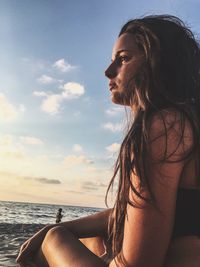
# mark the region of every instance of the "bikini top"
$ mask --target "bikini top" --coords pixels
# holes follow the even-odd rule
[[[177,194],[177,200],[176,207],[175,220],[173,232],[173,237],[186,236],[191,235],[200,236],[200,190],[196,189],[179,188]]]

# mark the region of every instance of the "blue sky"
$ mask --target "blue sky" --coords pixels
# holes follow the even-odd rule
[[[151,14],[170,14],[178,16],[186,22],[198,36],[200,32],[200,1],[168,0],[115,1],[79,0],[71,1],[65,0],[0,0],[0,33],[1,37],[0,52],[0,143],[1,147],[0,158],[0,199],[4,200],[94,206],[104,207],[104,197],[107,185],[112,173],[113,163],[123,136],[123,128],[126,122],[124,109],[111,103],[109,96],[108,84],[103,72],[110,61],[112,47],[122,25],[129,19]]]

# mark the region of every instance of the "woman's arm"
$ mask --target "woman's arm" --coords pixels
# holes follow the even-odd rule
[[[147,158],[146,164],[151,163],[148,169],[148,174],[149,182],[155,198],[156,206],[146,202],[137,197],[131,190],[130,193],[130,199],[138,204],[143,206],[143,208],[135,208],[128,204],[127,207],[127,215],[125,219],[124,236],[122,249],[120,254],[124,256],[125,266],[144,267],[148,266],[159,267],[163,266],[165,258],[170,242],[173,227],[176,204],[176,194],[184,164],[184,160],[178,161],[179,159],[183,158],[183,154],[190,150],[192,146],[192,131],[189,122],[186,122],[183,138],[179,145],[181,130],[180,122],[176,116],[177,122],[175,122],[175,118],[173,113],[167,113],[165,120],[168,130],[167,137],[161,134],[164,126],[162,121],[159,117],[155,116],[152,121],[150,127],[149,135],[152,141],[149,145],[148,149],[149,157],[159,161],[162,158],[165,152],[165,144],[167,144],[167,155],[168,159],[160,163],[151,161]],[[138,177],[134,176],[132,178],[133,185],[137,187],[138,181]],[[118,262],[117,256],[109,265],[111,267],[117,267],[115,261]],[[148,191],[144,189],[141,195],[148,197],[149,195]]]
[[[62,226],[67,229],[79,238],[92,237],[97,236],[101,236],[103,237],[107,235],[108,220],[109,214],[110,216],[111,209],[107,209],[105,210],[76,220],[64,222],[59,224],[59,226]]]

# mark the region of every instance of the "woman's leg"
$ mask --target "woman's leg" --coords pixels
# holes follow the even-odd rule
[[[93,237],[89,238],[85,238],[79,239],[86,247],[96,255],[99,257],[105,253],[105,249],[103,239],[102,237]]]
[[[64,228],[60,226],[58,226],[51,229],[47,234],[44,240],[40,251],[35,260],[38,267],[69,267],[77,266],[84,267],[106,267],[107,265],[98,257],[82,244],[82,242],[77,239],[72,233],[68,231]]]
[[[45,257],[41,248],[40,249],[36,255],[33,260],[33,262],[35,265],[35,267],[49,267],[49,266],[48,262],[47,262]]]

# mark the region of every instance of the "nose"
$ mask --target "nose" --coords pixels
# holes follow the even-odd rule
[[[116,70],[116,68],[114,62],[112,62],[105,71],[105,76],[110,79],[115,77],[117,73]]]

